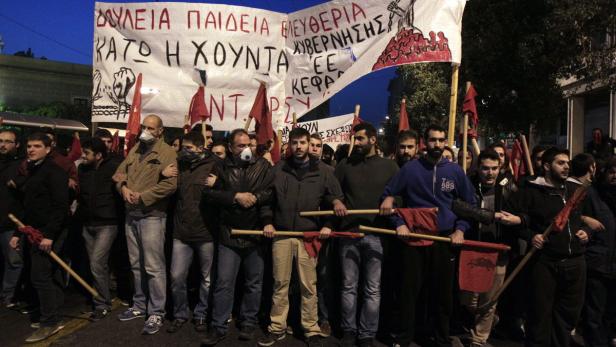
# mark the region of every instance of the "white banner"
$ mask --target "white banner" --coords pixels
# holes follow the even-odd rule
[[[354,114],[351,114],[336,116],[318,120],[297,123],[297,127],[303,128],[307,130],[312,134],[316,133],[320,135],[324,144],[327,144],[335,150],[339,144],[350,143],[351,132]],[[282,130],[282,143],[288,143],[288,135],[292,128],[292,124],[287,124]]]
[[[266,83],[275,128],[282,128],[284,123],[289,124],[293,111],[300,117],[329,98],[355,80],[373,71],[390,66],[424,62],[461,62],[461,23],[465,0],[364,0],[360,2],[349,0],[336,0],[289,14],[231,5],[180,3],[95,3],[93,70],[93,122],[126,122],[137,75],[143,74],[142,115],[156,113],[162,117],[166,126],[182,127],[192,98],[200,85],[205,85],[205,102],[212,116],[212,125],[217,130],[231,130],[244,125],[260,83]]]

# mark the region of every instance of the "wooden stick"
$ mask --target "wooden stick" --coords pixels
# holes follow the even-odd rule
[[[480,148],[476,139],[475,138],[471,138],[471,142],[472,146],[475,156],[476,159],[480,153]]]
[[[454,63],[452,66],[451,89],[450,94],[449,124],[448,131],[448,146],[453,147],[455,135],[455,126],[457,107],[458,80],[459,70],[459,65]]]
[[[534,176],[534,170],[530,155],[529,148],[525,135],[521,134],[520,137],[525,156],[524,154],[527,167],[531,176]]]
[[[328,216],[335,215],[335,212],[332,210],[322,210],[318,211],[304,211],[300,212],[300,216],[304,217],[321,216]],[[378,209],[357,209],[353,210],[347,210],[348,215],[352,215],[367,214],[367,215],[374,214],[379,214],[380,210]],[[392,209],[392,212],[395,212],[395,209]]]
[[[282,141],[283,133],[281,129],[278,129],[277,131],[278,149],[279,153],[280,151],[280,156],[281,158],[285,158],[285,154],[281,152],[282,148]]]
[[[70,275],[89,292],[95,297],[100,297],[99,293],[84,280],[78,274],[74,272],[72,268],[67,264],[52,250],[48,253],[51,258],[63,268]],[[20,228],[26,227],[23,223],[12,214],[9,214],[8,217]]]
[[[231,235],[238,236],[244,235],[245,236],[249,235],[252,236],[258,236],[263,235],[263,230],[249,230],[235,229],[231,229]],[[300,237],[304,237],[305,232],[293,231],[282,231],[276,230],[273,236],[279,236]],[[362,233],[358,233],[358,236],[362,237],[366,235]],[[307,231],[310,232],[320,232],[318,231]]]
[[[190,129],[190,117],[187,113],[185,116],[185,119],[184,134],[188,133]]]
[[[297,116],[296,112],[293,112],[292,115],[292,126],[293,128],[297,126]]]
[[[434,241],[444,242],[451,243],[451,238],[439,236],[423,234],[414,233],[410,233],[410,237]],[[379,228],[371,227],[360,225],[358,230],[391,235],[397,235],[396,230]]]
[[[246,130],[247,132],[250,127],[252,119],[252,117],[248,116],[248,117],[245,123],[244,128],[245,132]]]
[[[468,142],[468,113],[464,113],[463,124],[463,131],[462,152],[463,156],[462,161],[462,167],[465,174],[467,171],[467,156],[468,148],[467,150]]]
[[[201,132],[207,148],[206,131],[206,123],[202,118],[201,121]]]
[[[347,156],[348,157],[351,155],[354,145],[355,138],[354,135],[351,135],[351,139]],[[356,104],[354,114],[354,119],[358,117],[359,117],[360,109],[360,105],[358,104]]]

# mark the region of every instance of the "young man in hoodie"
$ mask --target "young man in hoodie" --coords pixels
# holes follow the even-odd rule
[[[111,295],[109,287],[110,280],[108,262],[111,247],[118,233],[117,221],[122,202],[116,190],[112,177],[121,162],[108,156],[107,148],[104,142],[97,138],[82,142],[82,153],[83,161],[78,170],[80,185],[77,214],[83,224],[82,233],[88,255],[95,286],[100,296],[93,298],[94,304],[94,310],[90,316],[91,320],[96,321],[106,317],[111,310]]]
[[[284,338],[287,326],[287,317],[289,310],[289,288],[294,260],[296,261],[301,294],[301,322],[307,342],[309,346],[321,346],[320,336],[321,332],[318,324],[317,293],[317,255],[308,253],[302,239],[291,237],[277,237],[276,230],[310,231],[320,230],[320,239],[327,239],[331,233],[333,221],[329,218],[323,221],[313,217],[300,217],[299,212],[303,211],[318,210],[323,203],[333,204],[335,212],[344,210],[341,188],[331,169],[329,169],[315,157],[309,154],[310,136],[309,132],[302,128],[294,128],[289,135],[291,156],[279,162],[274,168],[274,178],[272,190],[272,202],[266,207],[264,215],[264,236],[273,238],[272,251],[274,285],[268,333],[258,342],[259,346],[270,346]]]
[[[527,334],[527,346],[533,347],[558,346],[568,346],[572,331],[579,318],[583,302],[586,276],[586,265],[584,255],[584,245],[588,242],[590,229],[584,226],[581,219],[581,211],[585,206],[580,206],[571,212],[567,224],[562,232],[552,232],[546,239],[542,234],[565,205],[579,185],[572,182],[567,182],[570,167],[568,151],[554,147],[545,151],[542,157],[544,174],[531,181],[509,200],[509,210],[514,216],[511,224],[517,225],[520,231],[528,233],[527,237],[534,247],[540,250],[529,265],[531,296],[530,307],[526,326]],[[583,203],[588,203],[586,198]]]
[[[378,327],[381,296],[381,272],[383,257],[383,243],[380,236],[373,234],[367,234],[362,238],[354,239],[346,238],[338,240],[340,248],[340,259],[342,270],[341,314],[341,326],[343,333],[342,346],[372,346]],[[355,141],[351,157],[345,158],[336,166],[335,174],[343,190],[345,204],[348,209],[378,209],[382,192],[386,184],[398,171],[398,167],[394,161],[379,157],[376,153],[376,130],[370,123],[360,123],[353,128]],[[388,226],[386,217],[374,215],[352,215],[342,218],[339,230],[358,232],[359,225],[382,227]],[[345,215],[346,211],[342,210],[338,215]],[[361,310],[358,318],[358,305]]]
[[[391,215],[394,204],[394,196],[401,196],[405,207],[414,208],[438,208],[438,234],[452,238],[452,244],[435,242],[430,246],[413,246],[405,248],[402,263],[403,269],[403,312],[395,339],[400,345],[407,346],[413,341],[415,325],[415,311],[418,297],[424,282],[428,283],[437,303],[434,331],[436,346],[451,346],[449,335],[449,325],[453,307],[453,289],[455,274],[455,257],[454,246],[464,243],[464,233],[471,227],[466,220],[460,219],[452,212],[451,205],[456,198],[475,205],[474,191],[470,181],[458,165],[442,158],[446,140],[446,130],[438,125],[429,125],[424,133],[427,155],[404,166],[385,187],[381,209],[382,213]],[[401,218],[393,215],[392,220],[395,224],[398,237],[408,238],[410,231]]]
[[[210,284],[210,272],[214,256],[214,244],[211,230],[212,226],[211,221],[205,209],[202,209],[201,201],[203,192],[206,188],[206,180],[210,174],[218,175],[217,169],[220,160],[211,153],[205,149],[205,139],[201,133],[193,131],[182,136],[182,148],[179,152],[177,168],[170,174],[178,177],[177,202],[174,219],[172,259],[170,272],[171,278],[171,289],[173,300],[173,312],[174,320],[166,332],[175,333],[189,320],[189,313],[186,282],[189,270],[195,254],[199,260],[201,276],[199,294],[199,300],[193,311],[193,321],[197,332],[205,332]]]

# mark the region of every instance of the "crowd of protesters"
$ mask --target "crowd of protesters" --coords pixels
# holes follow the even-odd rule
[[[176,333],[189,321],[202,336],[201,345],[213,346],[227,337],[233,324],[239,329],[238,338],[265,346],[275,345],[297,328],[309,346],[321,346],[330,334],[338,335],[342,346],[372,346],[376,338],[393,345],[408,346],[415,341],[422,345],[451,346],[453,335],[459,335],[467,346],[486,346],[492,333],[526,341],[527,346],[568,346],[581,339],[586,346],[615,346],[612,323],[616,309],[611,293],[616,286],[616,160],[613,141],[596,129],[586,152],[571,158],[567,150],[536,145],[531,154],[534,176],[513,177],[506,145],[497,141],[475,156],[468,150],[466,173],[461,166],[463,155],[446,146],[447,131],[438,125],[427,126],[421,137],[414,130],[400,131],[392,157],[384,158],[378,149],[376,128],[366,122],[354,126],[353,144],[331,149],[319,136],[301,128],[291,130],[280,161],[274,163],[267,146],[258,144],[254,135],[237,128],[223,141],[213,139],[213,128],[192,130],[166,144],[162,118],[150,114],[143,121],[138,143],[124,156],[117,152],[111,132],[102,129],[80,143],[81,157],[62,154],[52,129],[30,134],[22,142],[16,130],[0,127],[0,241],[4,264],[1,297],[2,306],[32,313],[32,326],[37,329],[25,342],[39,342],[58,332],[64,325],[60,314],[66,278],[48,254],[51,250],[76,263],[80,248],[87,254],[89,278],[100,295],[92,299],[91,321],[108,319],[115,296],[128,307],[116,317],[121,321],[144,319],[143,334],[156,334],[166,324],[166,333]],[[457,278],[458,253],[465,240],[478,240],[509,245],[511,250],[499,254],[491,287],[485,294],[459,290]],[[438,209],[434,231],[452,242],[424,242],[411,238],[412,230],[395,208]],[[571,212],[563,232],[542,235],[577,189],[588,189],[584,201]],[[533,247],[538,250],[497,303],[491,300],[508,275]],[[9,218],[9,212],[43,234],[36,244],[30,244]],[[359,232],[359,225],[395,230],[395,236]],[[301,217],[299,211],[332,210],[331,216]],[[313,241],[284,235],[284,231],[313,232]],[[232,235],[233,230],[261,231],[261,235]],[[356,209],[378,209],[379,214],[352,214]],[[294,311],[299,317],[298,324],[290,324]],[[196,293],[196,304],[191,306],[190,293]]]

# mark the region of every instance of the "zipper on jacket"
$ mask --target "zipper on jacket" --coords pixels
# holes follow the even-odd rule
[[[432,182],[433,183],[432,188],[433,197],[435,197],[435,193],[436,177],[436,169],[438,162],[434,165],[433,169],[433,173]],[[440,160],[439,161],[440,163]]]

